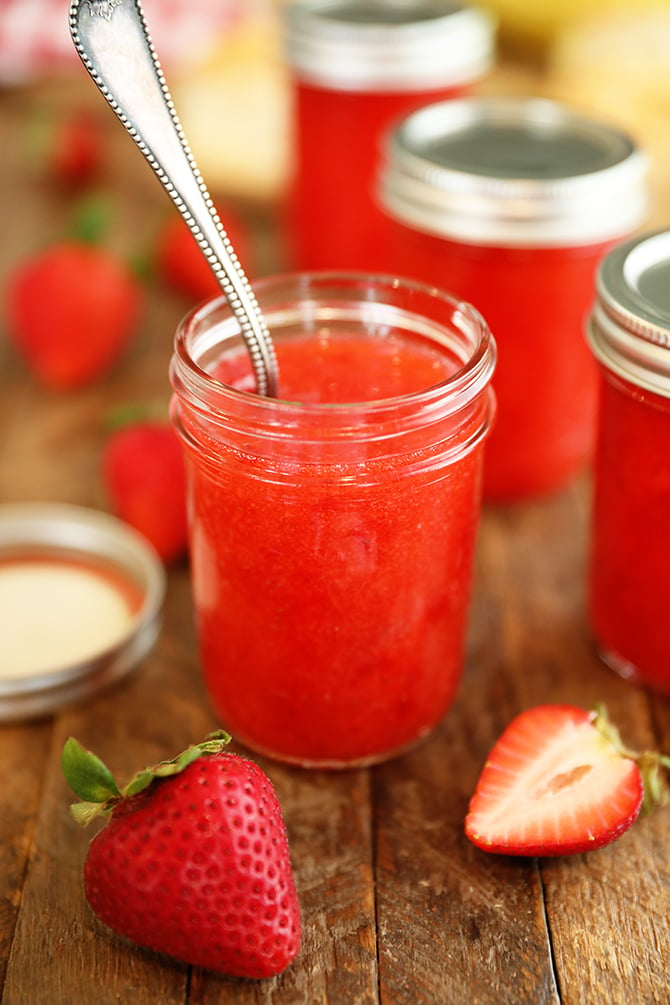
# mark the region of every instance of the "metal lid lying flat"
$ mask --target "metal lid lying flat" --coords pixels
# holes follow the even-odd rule
[[[612,371],[641,387],[670,398],[670,231],[664,230],[644,234],[617,247],[603,260],[597,276],[597,298],[589,325],[589,339],[595,355]]]
[[[284,36],[286,59],[300,77],[312,83],[329,88],[354,91],[409,90],[466,84],[481,77],[490,69],[494,55],[495,32],[493,19],[483,10],[444,0],[301,0],[285,5]]]
[[[472,98],[430,104],[404,118],[388,139],[384,166],[381,174],[379,199],[386,211],[413,228],[464,242],[523,246],[584,244],[625,237],[640,225],[647,210],[646,159],[628,136],[595,120],[582,117],[559,103],[538,98]]]
[[[0,506],[0,721],[13,721],[47,714],[64,705],[79,701],[130,672],[152,647],[158,633],[165,588],[165,575],[162,563],[146,540],[121,521],[104,513],[69,505],[32,503]]]

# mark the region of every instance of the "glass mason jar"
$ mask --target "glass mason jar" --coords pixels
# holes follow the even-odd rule
[[[421,104],[468,93],[487,72],[493,60],[494,26],[490,17],[478,9],[445,0],[300,0],[286,4],[283,22],[285,57],[289,71],[293,97],[294,163],[287,216],[289,221],[288,252],[296,269],[360,269],[367,272],[379,269],[379,254],[384,247],[386,222],[372,197],[382,135],[395,119]]]
[[[670,447],[670,231],[645,234],[614,249],[602,263],[597,279],[597,296],[589,327],[590,342],[600,369],[601,397],[598,440],[595,468],[589,580],[589,606],[591,626],[602,658],[622,676],[670,693]]]
[[[240,742],[266,755],[302,765],[337,767],[383,760],[428,734],[444,715],[458,686],[469,601],[474,542],[479,513],[482,452],[495,410],[490,385],[496,350],[486,324],[473,308],[431,288],[394,279],[343,274],[303,275],[264,279],[253,286],[275,342],[280,370],[280,398],[255,395],[250,363],[228,305],[219,298],[192,311],[179,327],[171,366],[173,423],[184,441],[190,513],[192,578],[202,667],[210,698],[223,724]]]
[[[597,371],[584,337],[599,260],[614,243],[630,235],[643,219],[646,209],[645,159],[628,137],[553,102],[524,98],[471,98],[425,106],[402,120],[390,135],[379,181],[379,199],[392,224],[385,269],[446,288],[478,307],[495,335],[500,356],[495,378],[498,418],[486,451],[484,497],[490,502],[510,502],[554,492],[566,484],[591,460],[595,433]]]

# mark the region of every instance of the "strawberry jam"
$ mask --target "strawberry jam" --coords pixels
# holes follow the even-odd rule
[[[459,682],[470,590],[473,550],[479,513],[482,449],[493,415],[489,383],[496,353],[486,326],[474,310],[432,290],[393,281],[306,276],[260,282],[255,290],[275,341],[280,373],[279,399],[255,396],[248,356],[230,322],[228,308],[219,301],[191,314],[181,326],[172,365],[173,417],[187,448],[193,586],[202,664],[209,693],[222,722],[238,740],[266,754],[305,765],[339,766],[383,759],[424,737],[445,714]]]
[[[292,85],[295,153],[289,216],[291,252],[297,269],[347,268],[369,271],[378,269],[386,241],[386,220],[375,204],[373,194],[382,137],[396,119],[422,104],[469,93],[490,67],[493,55],[494,36],[492,22],[483,11],[447,0],[416,0],[411,4],[393,4],[376,0],[299,0],[285,6],[285,50]]]
[[[476,306],[486,318],[500,348],[500,359],[494,382],[499,416],[486,450],[484,496],[491,502],[510,502],[562,489],[591,460],[595,435],[598,372],[583,336],[598,265],[606,251],[638,225],[645,209],[644,160],[629,138],[595,121],[582,119],[555,102],[512,98],[471,98],[434,104],[414,112],[398,123],[389,139],[378,193],[391,225],[385,269],[445,287]]]
[[[590,619],[598,647],[606,662],[624,676],[666,692],[670,691],[670,532],[668,519],[670,503],[670,233],[659,232],[618,247],[604,261],[598,276],[598,295],[590,326],[590,342],[600,365],[601,399],[595,472],[589,588]]]

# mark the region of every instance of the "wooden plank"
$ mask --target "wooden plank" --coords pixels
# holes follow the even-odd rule
[[[378,829],[377,888],[380,947],[381,1000],[386,1005],[429,1005],[435,1002],[499,1005],[503,1002],[539,1005],[558,1002],[550,964],[539,873],[534,862],[489,857],[470,846],[462,831],[468,793],[459,770],[465,753],[469,754],[467,737],[461,729],[452,726],[399,764],[381,771],[376,788]]]
[[[504,598],[506,659],[521,708],[540,702],[568,702],[587,708],[603,700],[630,747],[655,747],[665,739],[654,728],[645,691],[619,679],[598,659],[589,634],[584,599],[588,549],[589,487],[585,479],[554,500],[486,515],[485,542],[489,569],[496,569],[497,589]],[[609,847],[587,855],[540,862],[550,937],[562,1001],[567,1005],[628,1005],[667,1001],[670,991],[663,951],[670,915],[670,868],[663,839],[668,823],[667,812],[638,822],[633,829]],[[667,702],[655,697],[652,707],[667,710]]]
[[[4,983],[7,961],[14,936],[33,839],[36,818],[44,785],[44,776],[51,739],[51,723],[43,720],[29,725],[5,725],[0,728],[0,761],[3,767],[3,781],[0,787],[0,988]]]
[[[667,854],[667,813],[639,821],[613,845],[587,855],[543,863],[542,871],[554,953],[564,1005],[662,1005],[670,999],[670,980],[667,969],[668,919],[670,912],[670,867]]]
[[[377,769],[375,784],[376,861],[381,993],[382,1005],[432,1005],[437,1002],[483,1005],[547,1005],[558,1001],[551,964],[539,870],[535,862],[486,855],[471,846],[464,835],[463,824],[469,800],[486,753],[515,710],[515,699],[504,663],[504,592],[488,567],[488,551],[480,543],[465,674],[458,699],[433,737],[403,758]],[[482,532],[496,537],[494,528]]]

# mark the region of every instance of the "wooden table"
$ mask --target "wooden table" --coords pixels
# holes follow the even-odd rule
[[[670,937],[670,809],[641,820],[615,844],[593,854],[555,860],[516,860],[482,854],[462,834],[465,810],[487,751],[515,712],[539,702],[606,703],[630,746],[670,748],[670,703],[617,679],[595,656],[584,615],[583,590],[589,499],[586,477],[552,500],[484,511],[478,545],[474,599],[462,689],[455,705],[431,739],[405,756],[374,769],[334,773],[295,770],[258,759],[275,783],[284,810],[303,914],[304,944],[299,959],[281,978],[261,983],[232,981],[180,965],[127,944],[96,921],[82,896],[81,870],[90,834],[75,826],[68,814],[70,795],[59,770],[60,751],[70,734],[97,752],[123,781],[137,768],[173,754],[217,726],[200,681],[186,563],[170,569],[163,630],[154,649],[133,677],[86,703],[43,720],[0,727],[0,977],[3,1005],[185,1005],[312,1005],[554,1005],[668,1005],[670,985],[666,964]],[[35,386],[6,340],[0,341],[0,500],[53,500],[106,508],[99,470],[105,417],[118,405],[139,399],[166,408],[172,332],[186,304],[154,283],[138,343],[116,372],[96,386],[70,395],[49,394]],[[24,174],[19,137],[35,106],[57,101],[56,90],[0,95],[2,273],[30,247],[60,233],[72,204],[43,180]],[[110,115],[114,151],[108,164],[109,184],[120,202],[112,241],[145,243],[167,204],[152,176]],[[261,272],[276,267],[271,214],[252,213]]]

